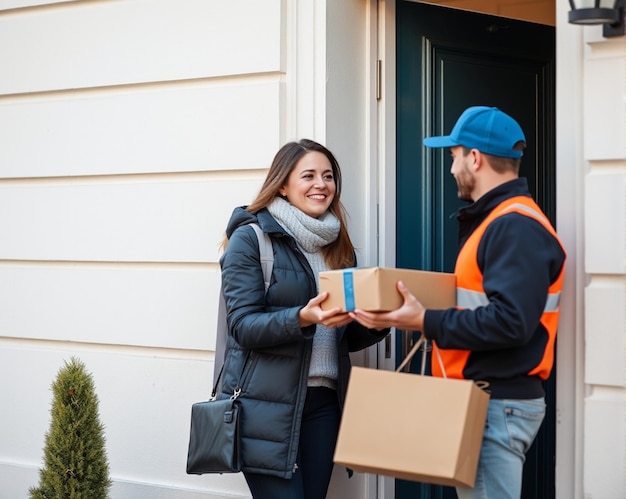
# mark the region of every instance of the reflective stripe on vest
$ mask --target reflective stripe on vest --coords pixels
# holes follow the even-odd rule
[[[477,308],[486,306],[490,303],[485,293],[461,288],[456,288],[456,302],[458,307],[461,308],[473,310]],[[543,312],[554,312],[558,310],[560,300],[561,292],[557,292],[548,294]]]

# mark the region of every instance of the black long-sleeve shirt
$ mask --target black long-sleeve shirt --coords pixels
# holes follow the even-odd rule
[[[544,395],[540,378],[527,375],[541,360],[546,347],[547,334],[540,320],[545,306],[548,287],[556,280],[565,261],[565,254],[559,242],[536,219],[514,212],[499,217],[489,224],[478,247],[477,263],[483,275],[483,287],[490,304],[472,310],[468,309],[427,310],[424,319],[424,333],[427,338],[433,339],[439,348],[471,351],[462,373],[466,379],[489,381],[493,398],[536,398]],[[484,195],[477,201],[459,210],[457,217],[459,224],[459,248],[494,208],[505,200],[515,196],[530,196],[525,178],[520,178],[501,185]]]

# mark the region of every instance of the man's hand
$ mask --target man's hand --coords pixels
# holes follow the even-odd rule
[[[397,288],[404,300],[403,304],[396,310],[387,312],[370,312],[357,309],[353,312],[349,312],[350,317],[368,328],[380,329],[388,327],[395,327],[402,330],[418,331],[422,331],[425,309],[417,299],[408,289],[402,281],[398,281]]]

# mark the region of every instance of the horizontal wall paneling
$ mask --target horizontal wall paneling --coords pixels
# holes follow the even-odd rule
[[[86,266],[85,265],[0,265],[0,281],[10,285],[0,287],[0,301],[3,305],[3,312],[0,316],[0,336],[16,338],[79,342],[100,345],[123,345],[177,349],[215,350],[215,326],[219,293],[219,276],[214,266],[202,267],[169,266],[164,268],[140,266]]]
[[[0,134],[3,138],[3,146],[0,150],[0,178],[34,177],[223,170],[266,168],[279,145],[280,127],[280,77],[272,77],[214,82],[210,81],[82,92],[67,92],[30,99],[0,99]]]
[[[282,0],[241,0],[217,1],[195,0],[174,1],[164,0],[130,0],[101,2],[69,2],[65,8],[45,9],[30,9],[8,16],[0,16],[0,65],[11,78],[0,78],[0,94],[8,94],[200,78],[281,71],[282,60]]]
[[[221,238],[233,208],[238,205],[249,204],[260,188],[265,172],[259,169],[258,174],[216,176],[193,181],[185,178],[179,181],[77,182],[68,184],[42,183],[14,185],[10,183],[0,184],[0,232],[3,236],[3,242],[0,246],[0,259],[9,260],[119,262],[193,262],[206,263],[217,262]]]

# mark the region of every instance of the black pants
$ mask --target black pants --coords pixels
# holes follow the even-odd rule
[[[247,482],[254,499],[325,499],[333,468],[333,456],[339,427],[340,413],[336,391],[322,387],[308,388],[303,412],[297,461],[297,469],[292,478],[288,480],[277,477],[253,473],[244,473]]]

